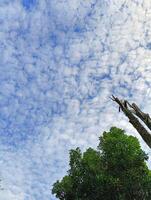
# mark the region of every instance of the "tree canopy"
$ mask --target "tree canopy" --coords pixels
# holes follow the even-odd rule
[[[126,135],[124,131],[116,127],[112,127],[109,132],[104,132],[103,135],[99,139],[99,144],[96,150],[92,148],[88,148],[83,154],[79,148],[70,151],[70,160],[69,165],[70,167],[67,174],[61,181],[57,181],[53,186],[52,193],[55,194],[58,199],[63,200],[130,200],[149,200],[151,196],[151,172],[148,168],[145,162],[148,158],[147,154],[142,150],[138,141],[135,137]]]

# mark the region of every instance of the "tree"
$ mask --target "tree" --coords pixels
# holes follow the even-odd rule
[[[104,132],[103,135],[99,139],[100,142],[98,146],[97,150],[90,148],[86,150],[83,154],[79,148],[70,151],[70,161],[69,163],[70,167],[67,175],[63,177],[62,181],[57,181],[53,186],[52,192],[55,196],[61,200],[149,200],[151,196],[151,172],[148,168],[145,162],[148,158],[147,154],[142,150],[138,141],[135,137],[126,135],[123,130],[119,129],[115,127],[112,127],[109,132]]]
[[[119,112],[121,109],[127,118],[128,116],[129,121],[138,132],[141,136],[147,145],[151,148],[151,135],[144,125],[145,124],[151,131],[151,119],[148,113],[146,113],[142,112],[140,108],[134,103],[130,104],[127,100],[121,100],[118,98],[112,95],[111,99],[116,102],[119,106]],[[144,124],[140,123],[143,122]]]

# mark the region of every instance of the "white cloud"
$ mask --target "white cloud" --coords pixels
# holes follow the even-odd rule
[[[147,0],[126,2],[122,0],[118,1],[93,1],[85,2],[78,0],[72,1],[33,1],[32,5],[27,2],[22,5],[22,1],[17,0],[13,1],[0,1],[0,21],[1,25],[0,38],[0,81],[1,85],[0,96],[0,136],[1,140],[0,155],[0,170],[2,177],[4,189],[1,193],[4,199],[26,200],[53,199],[50,189],[52,184],[64,175],[68,167],[68,150],[78,146],[83,150],[90,146],[96,147],[98,143],[98,138],[103,131],[107,130],[112,126],[117,126],[126,130],[128,134],[132,134],[138,137],[144,150],[151,153],[138,134],[132,127],[122,113],[118,113],[118,107],[108,98],[113,94],[117,95],[121,98],[126,98],[132,102],[136,102],[144,110],[151,113],[150,102],[150,87],[151,83],[150,78],[151,66],[150,53],[150,11],[151,3]]]

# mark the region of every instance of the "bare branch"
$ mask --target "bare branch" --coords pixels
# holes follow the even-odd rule
[[[138,106],[134,103],[132,103],[132,107],[134,110],[137,117],[138,117],[145,123],[147,127],[151,130],[151,119],[148,113],[145,113],[140,110]]]
[[[127,117],[129,120],[129,121],[138,132],[149,147],[151,148],[151,135],[146,128],[142,125],[138,119],[139,117],[147,126],[151,131],[151,119],[148,114],[143,113],[136,104],[133,103],[132,105],[126,100],[121,100],[116,97],[113,94],[111,99],[116,102],[119,106],[119,107]]]

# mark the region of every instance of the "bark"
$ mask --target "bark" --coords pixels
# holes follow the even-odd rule
[[[134,103],[132,103],[132,106],[128,101],[124,100],[124,101],[119,99],[116,97],[112,95],[111,99],[116,102],[119,106],[119,111],[122,110],[125,115],[129,120],[129,121],[141,136],[147,145],[151,148],[151,135],[150,133],[141,122],[143,122],[151,131],[151,119],[148,113],[146,113],[142,112],[138,106]]]

